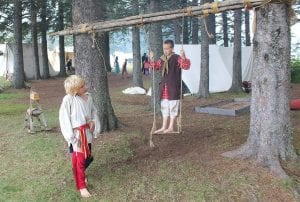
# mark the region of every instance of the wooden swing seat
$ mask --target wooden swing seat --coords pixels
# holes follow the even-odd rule
[[[153,135],[166,135],[171,134],[169,135],[174,134],[179,134],[183,133],[179,131],[174,131],[172,132],[165,133],[161,132],[157,133],[153,133]]]

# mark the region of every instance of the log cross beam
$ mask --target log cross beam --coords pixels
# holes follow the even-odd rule
[[[88,33],[109,31],[119,29],[123,27],[140,26],[151,23],[165,21],[180,18],[184,16],[195,17],[207,16],[210,14],[220,13],[225,11],[232,10],[241,9],[246,7],[249,8],[254,8],[263,6],[269,3],[285,3],[291,6],[294,2],[294,0],[227,0],[227,1],[208,3],[198,6],[192,6],[181,9],[174,10],[170,11],[157,12],[148,14],[141,15],[137,15],[114,20],[102,21],[91,23],[80,24],[67,29],[56,32],[50,34],[51,36],[64,35],[73,35],[84,34]]]

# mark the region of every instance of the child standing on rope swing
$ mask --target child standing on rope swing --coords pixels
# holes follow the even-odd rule
[[[161,109],[163,120],[162,127],[153,133],[169,133],[174,132],[174,125],[176,118],[178,115],[180,101],[181,87],[181,69],[188,70],[190,67],[190,60],[186,58],[183,48],[180,52],[180,56],[174,53],[174,42],[171,40],[166,40],[163,44],[163,49],[164,53],[158,61],[154,61],[154,53],[150,51],[150,62],[146,63],[146,68],[153,68],[156,70],[162,70],[162,79],[159,85],[159,89],[161,101]],[[170,117],[169,126],[168,121]]]
[[[63,99],[62,103],[60,107],[59,114],[60,127],[63,135],[65,139],[68,143],[69,149],[72,154],[72,161],[73,173],[76,186],[80,193],[82,197],[89,197],[91,196],[87,189],[87,179],[85,173],[85,171],[90,164],[93,160],[91,153],[91,146],[93,135],[96,135],[100,133],[100,123],[97,115],[97,111],[93,103],[91,96],[87,92],[84,79],[77,75],[72,75],[65,80],[64,84],[65,90],[67,95]]]

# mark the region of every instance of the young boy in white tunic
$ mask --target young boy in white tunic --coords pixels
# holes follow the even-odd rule
[[[100,133],[100,123],[97,115],[97,111],[93,103],[91,96],[87,92],[84,79],[77,75],[72,75],[65,80],[64,85],[65,90],[67,95],[63,99],[62,103],[60,107],[59,114],[60,127],[63,135],[65,139],[68,143],[68,145],[72,154],[72,162],[74,178],[76,184],[76,188],[79,190],[82,197],[90,197],[91,195],[87,189],[86,185],[86,181],[85,170],[89,165],[93,159],[91,152],[91,145],[93,137]]]

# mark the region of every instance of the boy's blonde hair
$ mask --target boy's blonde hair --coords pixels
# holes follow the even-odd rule
[[[84,80],[81,76],[76,75],[72,75],[68,77],[64,82],[64,86],[66,93],[66,94],[73,95],[73,96],[77,94],[79,89],[85,85],[85,81]]]

